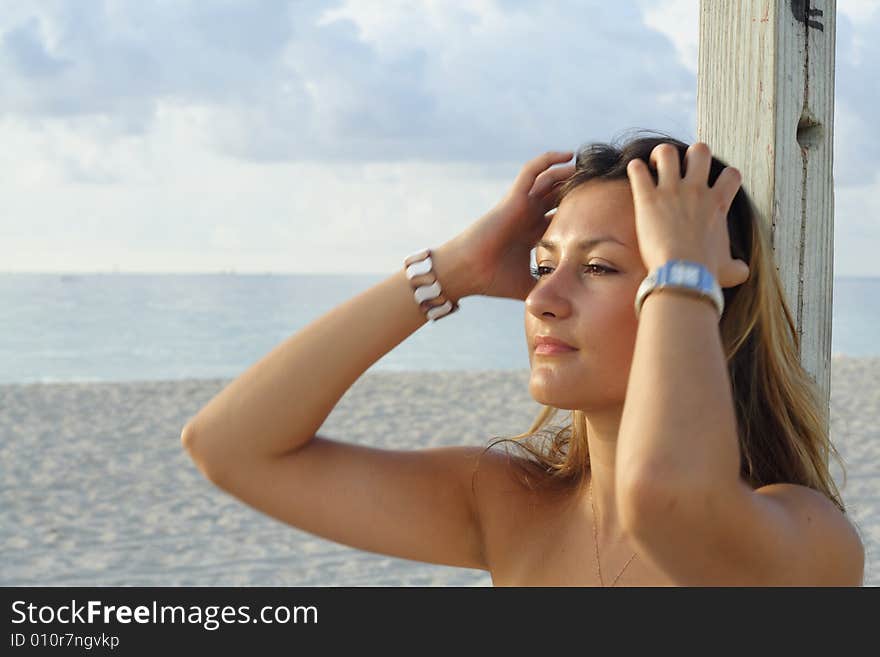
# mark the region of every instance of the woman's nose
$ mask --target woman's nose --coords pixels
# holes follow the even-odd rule
[[[543,317],[549,315],[557,317],[561,317],[570,313],[571,304],[568,291],[558,276],[551,275],[540,279],[525,300],[527,311],[537,317]]]

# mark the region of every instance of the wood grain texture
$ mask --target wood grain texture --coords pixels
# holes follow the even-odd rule
[[[769,226],[776,262],[801,343],[800,361],[817,383],[825,402],[826,428],[830,401],[834,206],[832,173],[836,0],[741,0],[737,2],[701,1],[697,105],[697,139],[708,143],[714,154],[743,173],[743,186],[755,203],[761,220]]]

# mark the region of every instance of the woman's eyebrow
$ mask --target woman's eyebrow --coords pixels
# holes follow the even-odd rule
[[[626,245],[610,235],[599,236],[599,237],[582,240],[575,245],[578,250],[588,250],[603,242],[612,242],[628,248]],[[536,243],[536,247],[542,247],[550,252],[554,252],[558,251],[558,243],[551,240],[541,239]]]

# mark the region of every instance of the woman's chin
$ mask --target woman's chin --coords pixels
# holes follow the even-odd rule
[[[542,381],[536,381],[533,376],[529,384],[529,392],[531,396],[537,403],[563,410],[574,410],[578,408],[578,404],[574,399],[567,398],[566,393],[572,393],[572,387],[559,385],[557,390]]]

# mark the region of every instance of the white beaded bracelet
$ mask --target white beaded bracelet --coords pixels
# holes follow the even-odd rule
[[[443,296],[442,289],[436,274],[433,269],[433,263],[430,249],[423,249],[408,256],[405,260],[406,275],[414,291],[414,300],[425,313],[428,320],[434,321],[458,311],[458,304],[447,299]],[[434,279],[432,283],[420,286],[413,282],[413,278],[431,273]]]

